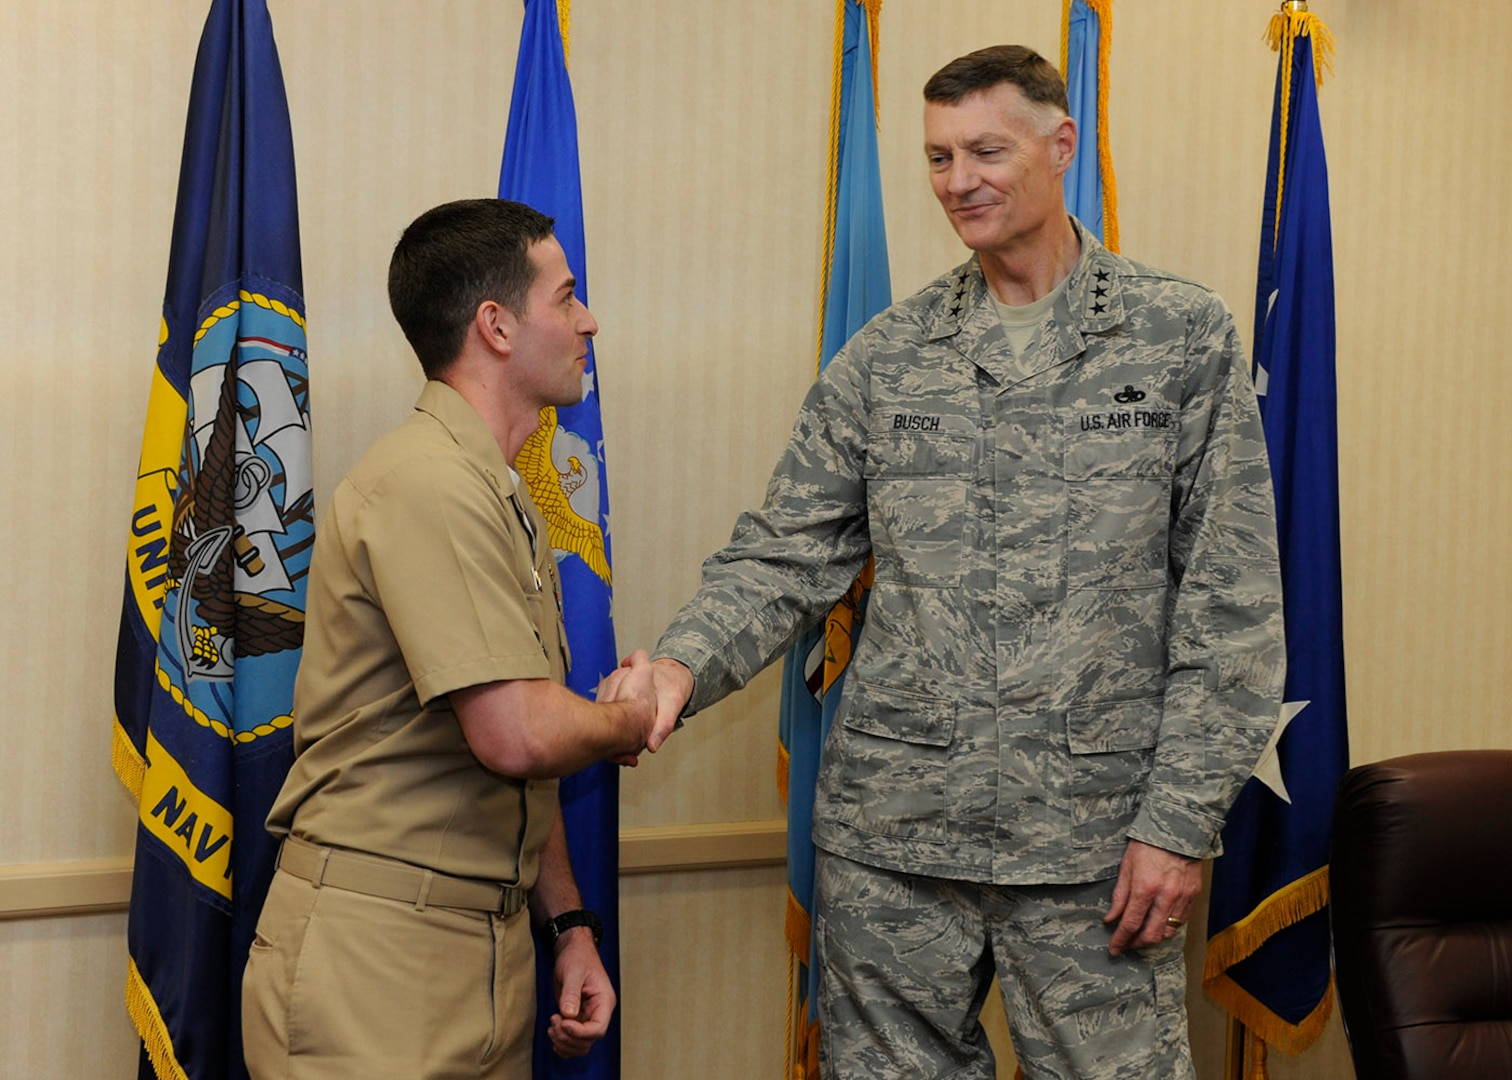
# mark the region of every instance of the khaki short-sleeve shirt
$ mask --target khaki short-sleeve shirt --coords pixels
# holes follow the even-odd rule
[[[447,696],[451,691],[501,680],[548,678],[564,681],[568,659],[558,580],[544,522],[523,486],[517,486],[493,435],[467,402],[443,382],[428,382],[410,419],[377,442],[339,484],[319,528],[311,565],[304,650],[295,688],[295,761],[267,822],[273,833],[392,858],[448,874],[531,886],[555,807],[555,781],[527,781],[491,773],[471,753]]]

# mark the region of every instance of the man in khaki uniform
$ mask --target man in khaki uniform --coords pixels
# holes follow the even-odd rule
[[[543,521],[511,464],[544,408],[579,402],[594,319],[574,295],[574,280],[548,218],[517,202],[472,200],[440,206],[417,219],[400,238],[389,269],[390,303],[429,380],[410,419],[376,443],[339,484],[321,524],[312,560],[304,654],[295,689],[295,761],[267,824],[284,841],[245,974],[243,1020],[247,1066],[255,1079],[528,1077],[535,1002],[529,908],[556,948],[557,1010],[549,1028],[554,1049],[565,1057],[584,1053],[606,1030],[617,1000],[597,953],[598,919],[581,908],[558,811],[555,778],[607,758],[629,763],[645,747],[654,719],[649,664],[642,653],[613,677],[613,704],[592,704],[563,687],[568,660],[557,573]]]

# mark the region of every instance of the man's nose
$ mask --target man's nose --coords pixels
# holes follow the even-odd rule
[[[585,337],[594,337],[598,330],[598,325],[588,308],[577,300],[578,305],[581,309],[581,319],[579,331]]]
[[[947,190],[953,194],[964,194],[974,189],[979,182],[977,173],[968,157],[964,155],[959,155],[952,160],[947,173]]]

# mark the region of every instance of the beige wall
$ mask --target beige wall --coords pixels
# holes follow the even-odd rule
[[[1512,141],[1499,117],[1512,102],[1512,75],[1499,46],[1512,36],[1512,9],[1500,3],[1314,0],[1340,42],[1338,74],[1321,93],[1330,160],[1338,278],[1341,459],[1351,734],[1356,762],[1422,749],[1512,745],[1500,703],[1512,696],[1509,629],[1512,588],[1502,535],[1512,523],[1512,443],[1499,341]],[[0,867],[127,855],[133,815],[108,766],[111,677],[125,526],[157,327],[187,91],[204,0],[13,0],[0,6],[0,289],[7,315],[0,327],[0,597],[0,681],[10,710],[0,774]],[[761,488],[811,371],[833,6],[830,0],[712,3],[707,0],[579,0],[573,7],[572,65],[580,119],[591,281],[612,479],[620,645],[647,644],[696,582],[697,565]],[[429,204],[494,190],[520,19],[517,0],[272,0],[298,155],[320,497],[365,445],[406,412],[420,381],[383,301],[385,255],[400,227]],[[1112,118],[1126,252],[1216,285],[1248,338],[1274,57],[1260,39],[1274,0],[1126,0],[1116,6]],[[776,868],[637,876],[624,881],[626,1076],[770,1077],[780,1071],[783,1020],[782,871]],[[0,921],[0,1076],[127,1078],[136,1062],[121,1000],[125,919],[118,914]],[[988,41],[1017,40],[1057,53],[1057,0],[889,0],[881,29],[882,156],[895,293],[909,292],[960,257],[922,177],[918,86],[943,61]],[[623,782],[626,827],[773,819],[782,812],[773,789],[776,683],[770,674],[702,718]],[[1349,1074],[1339,1034],[1300,1060],[1273,1059],[1273,1077],[1323,1080]],[[1219,1077],[1222,1020],[1198,1001],[1193,1024],[1203,1080]]]

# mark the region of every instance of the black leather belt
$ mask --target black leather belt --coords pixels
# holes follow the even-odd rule
[[[285,837],[279,855],[279,868],[319,887],[329,886],[371,896],[410,903],[420,910],[430,906],[485,912],[508,916],[520,911],[526,904],[525,890],[518,887],[447,875],[375,856],[319,846],[291,835]]]

